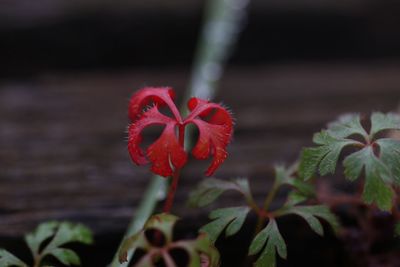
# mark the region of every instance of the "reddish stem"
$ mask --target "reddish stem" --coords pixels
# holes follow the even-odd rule
[[[173,174],[172,177],[172,182],[169,189],[166,201],[165,202],[163,211],[164,213],[168,213],[171,211],[173,204],[174,199],[177,189],[180,176],[180,172],[181,170],[182,169],[179,168],[175,169]],[[183,125],[179,125],[179,142],[182,147],[184,147],[185,131],[185,126]]]
[[[163,212],[168,213],[169,213],[173,205],[173,203],[175,195],[177,188],[180,175],[180,169],[176,169],[172,177],[172,182],[169,189],[166,201],[165,202]]]

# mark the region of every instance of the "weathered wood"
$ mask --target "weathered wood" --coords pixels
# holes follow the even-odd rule
[[[19,236],[33,228],[38,222],[51,219],[67,219],[85,222],[99,234],[122,232],[135,208],[151,175],[146,167],[136,167],[130,161],[126,148],[127,105],[130,93],[144,85],[171,85],[181,91],[186,83],[188,74],[185,69],[165,70],[132,71],[121,73],[88,73],[71,75],[51,74],[39,76],[31,80],[2,82],[0,86],[0,163],[0,239]],[[301,147],[310,143],[312,133],[340,114],[346,112],[360,112],[367,113],[373,110],[389,111],[395,109],[400,98],[400,65],[382,63],[373,67],[347,64],[333,66],[327,65],[282,65],[277,67],[241,68],[230,68],[221,85],[222,89],[218,97],[233,110],[237,120],[235,139],[230,148],[230,157],[215,175],[222,178],[249,176],[257,198],[261,198],[268,189],[271,180],[273,163],[292,162],[299,153]],[[187,209],[184,204],[187,194],[202,177],[207,162],[192,162],[184,171],[176,202],[175,212],[187,218],[205,218],[204,210]],[[233,193],[221,200],[221,204],[240,201]]]

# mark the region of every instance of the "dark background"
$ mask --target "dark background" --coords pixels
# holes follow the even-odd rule
[[[26,254],[21,237],[42,221],[59,219],[83,222],[96,232],[96,246],[82,250],[84,266],[104,266],[109,262],[151,175],[146,167],[136,167],[130,161],[126,148],[127,103],[132,92],[145,85],[161,86],[172,85],[181,94],[188,82],[193,55],[202,17],[204,2],[179,0],[159,1],[0,0],[0,246]],[[294,162],[302,146],[311,144],[311,134],[342,113],[351,112],[391,111],[396,109],[400,98],[400,5],[397,1],[363,0],[297,0],[253,0],[250,5],[247,23],[225,73],[216,100],[222,101],[233,110],[237,122],[234,143],[229,147],[230,157],[215,175],[220,178],[249,177],[257,199],[261,200],[266,193],[272,180],[273,164]],[[189,233],[206,221],[206,209],[189,209],[184,204],[187,194],[201,178],[207,162],[192,162],[184,171],[174,212],[189,221],[180,231]],[[302,242],[296,240],[292,222],[286,220],[284,235],[289,241],[289,265],[328,266],[344,265],[337,258],[342,252],[339,248],[324,259],[318,256],[318,249],[304,257]],[[330,247],[329,239],[318,239],[301,222],[293,221],[308,236],[309,246]],[[220,205],[240,203],[237,195],[227,195]],[[235,245],[227,251],[240,252],[240,247]]]

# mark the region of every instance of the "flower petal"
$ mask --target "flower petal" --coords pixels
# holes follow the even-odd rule
[[[187,160],[187,155],[179,143],[175,133],[176,121],[160,113],[157,106],[154,106],[148,110],[135,122],[130,125],[129,130],[129,134],[128,149],[131,157],[134,162],[139,165],[147,164],[149,158],[152,165],[151,170],[157,174],[166,177],[172,175],[173,170],[172,167],[179,168],[183,167]],[[145,153],[140,147],[140,145],[142,140],[141,133],[143,129],[151,125],[166,125],[161,135],[153,144],[149,146]]]
[[[175,96],[175,94],[171,87],[158,87],[160,88],[152,87],[146,87],[139,90],[134,94],[132,96],[129,104],[129,108],[128,112],[130,120],[133,122],[139,119],[143,112],[143,108],[147,105],[152,104],[152,103],[158,106],[168,105],[171,110],[176,117],[176,112],[177,110],[175,104],[173,103],[173,99]]]
[[[173,173],[172,165],[176,169],[182,168],[185,164],[187,160],[187,155],[183,148],[179,143],[178,139],[176,138],[175,131],[176,123],[170,123],[166,125],[166,126],[162,134],[147,150],[147,155],[150,160],[152,164],[151,170],[155,173],[164,177],[171,176]]]
[[[213,159],[209,167],[206,172],[206,176],[211,176],[219,166],[219,165],[223,163],[227,156],[226,147],[230,141],[231,137],[231,132],[226,126],[222,125],[211,124],[206,122],[199,119],[194,119],[192,122],[198,127],[199,131],[199,137],[198,141],[192,151],[193,156],[198,159],[205,159],[212,155]]]
[[[199,128],[199,137],[197,142],[192,151],[193,156],[198,159],[205,159],[213,155],[213,159],[209,167],[206,172],[206,176],[211,176],[227,157],[226,147],[232,139],[233,131],[233,121],[232,117],[228,111],[220,105],[196,98],[191,98],[188,103],[188,107],[192,112],[185,121],[185,124],[189,123],[193,123]]]

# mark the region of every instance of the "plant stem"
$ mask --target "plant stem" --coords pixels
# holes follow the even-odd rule
[[[273,200],[278,192],[281,185],[281,183],[277,180],[279,179],[275,179],[274,183],[265,200],[263,205],[263,209],[267,214]],[[256,226],[254,235],[256,235],[262,228],[266,220],[267,219],[263,216],[259,215],[258,218],[258,220]]]
[[[33,267],[40,267],[41,259],[42,261],[42,257],[41,255],[37,255],[35,256],[34,257],[34,263]]]
[[[166,201],[165,202],[163,211],[166,213],[170,212],[172,208],[174,199],[177,189],[180,176],[180,172],[181,170],[182,169],[178,168],[174,171],[172,178],[172,182],[169,189]],[[184,147],[185,135],[185,126],[180,124],[179,129],[179,142],[182,147]]]
[[[165,202],[163,210],[164,213],[170,213],[171,210],[173,205],[174,198],[176,193],[179,180],[180,176],[180,169],[176,169],[172,177],[172,182],[169,188],[169,189],[166,201]]]
[[[127,256],[128,262],[123,263],[119,263],[119,252],[123,241],[128,237],[134,234],[141,229],[147,220],[151,215],[158,201],[164,198],[164,188],[166,188],[166,178],[159,176],[154,176],[151,182],[143,196],[139,205],[129,225],[122,241],[114,257],[110,267],[127,267],[132,256],[135,251],[129,251]]]

